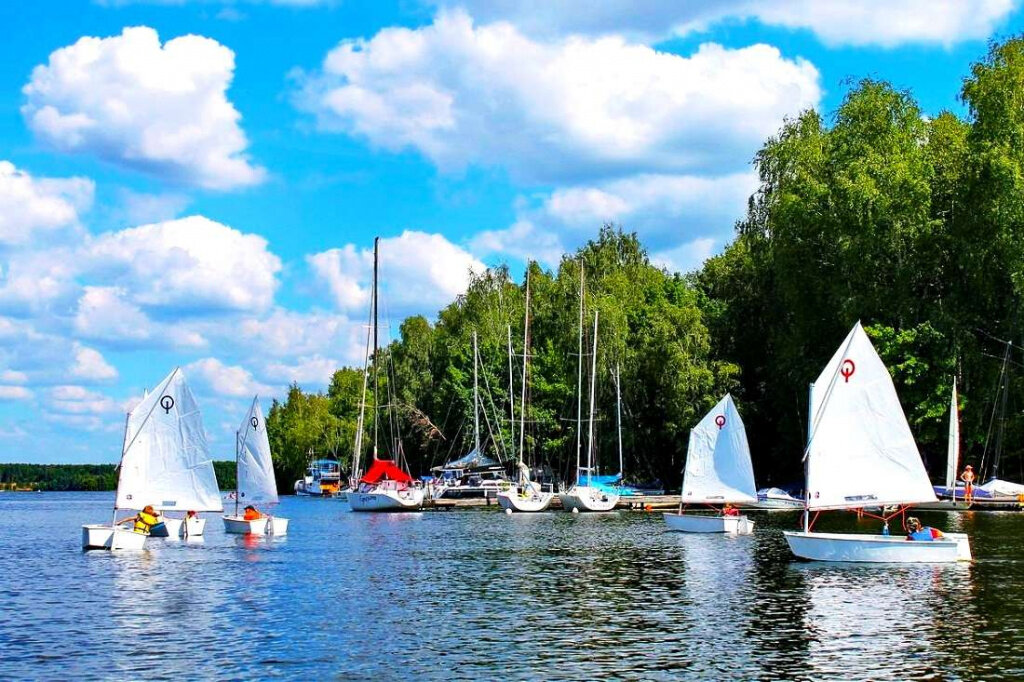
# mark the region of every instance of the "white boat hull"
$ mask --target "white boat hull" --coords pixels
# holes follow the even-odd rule
[[[249,534],[262,535],[266,533],[269,517],[264,517],[257,519],[247,520],[242,516],[236,516],[224,515],[223,519],[226,533],[231,534]]]
[[[289,520],[286,518],[273,516],[269,518],[269,522],[266,527],[266,533],[277,536],[282,536],[287,534]]]
[[[874,563],[948,563],[973,560],[968,537],[964,534],[946,534],[943,540],[929,541],[911,541],[900,535],[895,536],[804,532],[788,532],[783,533],[793,554],[799,558],[814,561]]]
[[[194,537],[203,536],[205,529],[206,519],[197,516],[195,517],[187,518],[183,526],[183,537]]]
[[[408,488],[403,490],[391,489],[380,489],[367,492],[351,492],[348,496],[348,502],[353,512],[374,512],[407,511],[419,510],[423,506],[424,492],[422,488]]]
[[[749,520],[746,516],[707,515],[678,513],[664,513],[663,515],[669,530],[692,533],[721,533],[743,535],[748,535],[753,532],[754,522]]]
[[[510,490],[500,492],[497,496],[498,503],[501,508],[515,512],[533,513],[547,511],[555,494],[548,492],[533,492],[523,496],[516,487]]]
[[[132,530],[101,524],[82,525],[82,545],[84,550],[100,549],[105,550],[139,550],[143,549],[147,535],[143,533],[136,533]]]
[[[559,493],[561,504],[566,511],[593,512],[605,512],[614,510],[619,500],[619,494],[610,494],[597,488],[579,486],[575,486],[566,493]]]

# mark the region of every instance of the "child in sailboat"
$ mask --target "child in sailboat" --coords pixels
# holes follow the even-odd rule
[[[907,520],[907,539],[913,541],[932,541],[945,538],[942,532],[931,527],[923,526],[919,519],[910,516]]]
[[[138,514],[116,521],[115,527],[127,522],[132,522],[134,532],[148,535],[153,533],[154,529],[158,530],[163,527],[163,521],[161,521],[159,515],[151,505],[146,505]]]
[[[259,519],[265,517],[266,515],[260,512],[252,505],[247,505],[244,510],[244,520],[250,521]]]
[[[740,512],[738,508],[729,503],[726,503],[723,508],[723,512],[722,512],[724,516],[739,516]]]

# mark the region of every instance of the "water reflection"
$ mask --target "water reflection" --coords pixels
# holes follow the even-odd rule
[[[190,679],[344,675],[351,678],[662,679],[1024,679],[1020,614],[1024,604],[1024,515],[931,514],[925,523],[971,534],[979,561],[969,565],[876,567],[794,563],[777,529],[795,525],[788,515],[761,517],[755,536],[738,538],[667,533],[658,514],[571,515],[559,513],[508,516],[489,511],[361,516],[326,501],[286,499],[281,513],[293,520],[286,537],[227,536],[217,518],[211,518],[201,543],[150,541],[149,550],[139,553],[80,552],[79,523],[109,511],[109,496],[0,497],[0,639],[4,675],[15,677]],[[824,525],[858,527],[861,522],[827,519]]]

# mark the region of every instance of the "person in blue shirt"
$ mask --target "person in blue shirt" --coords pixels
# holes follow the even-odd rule
[[[941,539],[945,536],[938,530],[921,524],[920,520],[914,517],[907,518],[907,539],[913,541],[932,541]]]

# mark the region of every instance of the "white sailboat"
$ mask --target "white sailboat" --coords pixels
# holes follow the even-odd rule
[[[966,509],[967,505],[962,495],[959,502],[957,500],[957,490],[956,485],[959,462],[959,420],[956,381],[954,377],[950,407],[947,455],[947,466],[943,490],[934,489],[942,497],[935,502],[922,504],[917,508],[932,510],[948,510]]]
[[[287,533],[288,519],[276,516],[265,516],[255,519],[247,519],[238,511],[241,505],[276,505],[279,501],[268,436],[263,412],[256,395],[241,427],[236,433],[236,485],[234,514],[222,516],[226,532],[233,534],[271,534],[279,536]]]
[[[531,471],[524,458],[526,404],[530,348],[529,321],[530,290],[529,283],[529,270],[527,268],[524,325],[524,346],[520,414],[519,455],[517,463],[517,480],[509,489],[499,492],[497,497],[499,505],[508,512],[541,512],[547,510],[554,496],[549,486],[547,490],[538,482],[531,480]],[[510,394],[512,423],[514,429],[514,403],[511,399],[512,393],[512,376],[511,361],[512,357],[511,330],[509,330]]]
[[[574,512],[604,512],[614,510],[619,500],[619,494],[595,483],[596,471],[594,459],[595,452],[594,433],[594,409],[596,386],[596,375],[598,311],[595,311],[594,317],[592,363],[590,381],[590,401],[586,466],[581,466],[579,448],[575,482],[567,492],[558,494],[564,509]],[[581,287],[581,323],[580,328],[581,364],[582,361],[582,291]],[[579,442],[580,425],[578,413],[577,436]],[[581,378],[578,383],[582,385]]]
[[[367,472],[360,478],[357,489],[348,493],[347,500],[353,512],[364,512],[415,511],[422,507],[424,499],[424,489],[416,484],[408,472],[398,465],[397,460],[381,459],[378,455],[378,436],[380,417],[379,412],[374,420],[374,433],[373,460]],[[378,392],[379,355],[378,332],[378,278],[379,238],[375,238],[372,301],[372,323],[374,368],[374,406],[378,411],[381,405]]]
[[[744,426],[731,395],[727,394],[715,406],[691,431],[690,435],[679,509],[677,513],[665,513],[664,518],[670,530],[697,533],[717,533],[752,534],[754,523],[743,515],[728,515],[716,509],[714,514],[683,511],[689,505],[755,504],[757,500],[749,446]]]
[[[860,323],[855,325],[811,388],[808,443],[805,453],[806,490],[803,531],[783,533],[794,555],[806,560],[856,562],[952,562],[972,559],[967,535],[950,533],[935,541],[908,541],[904,536],[811,532],[810,512],[870,507],[903,506],[937,501],[887,368],[876,352]]]
[[[149,505],[159,512],[222,512],[223,508],[199,408],[180,368],[176,368],[127,415],[116,497],[113,514],[121,510],[140,510]],[[141,549],[148,535],[119,527],[112,523],[82,526],[82,541],[84,549]],[[161,517],[169,537],[202,535],[206,520],[196,515],[185,519]]]

